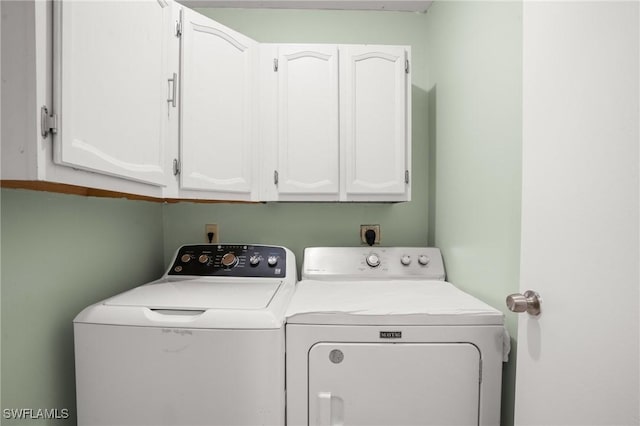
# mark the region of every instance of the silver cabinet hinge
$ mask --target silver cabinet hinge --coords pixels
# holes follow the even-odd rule
[[[409,171],[407,170],[405,170],[405,183],[408,184],[409,182]]]
[[[47,106],[41,106],[41,133],[42,137],[46,139],[49,134],[57,134],[57,115],[53,114],[49,115],[49,111]]]
[[[178,159],[174,159],[173,162],[173,172],[174,176],[177,176],[179,173],[180,175],[180,163]]]
[[[410,63],[409,59],[406,59],[405,62],[405,73],[407,73],[407,75],[410,71]]]
[[[278,72],[278,59],[276,58],[274,58],[273,63],[273,68],[274,72]]]
[[[277,185],[278,185],[279,179],[279,175],[277,170],[274,170],[274,184]]]
[[[182,25],[183,17],[183,12],[184,11],[180,10],[179,19],[180,20],[176,21],[175,32],[175,36],[177,37],[181,37],[183,32],[183,23]]]

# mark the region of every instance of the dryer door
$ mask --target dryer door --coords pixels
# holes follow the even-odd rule
[[[318,343],[312,347],[309,353],[309,425],[430,425],[445,426],[478,424],[480,371],[480,353],[476,346],[466,343]]]

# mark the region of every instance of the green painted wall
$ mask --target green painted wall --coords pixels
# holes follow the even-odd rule
[[[68,420],[8,420],[0,417],[1,425],[54,424],[75,424],[75,395],[72,320],[77,313],[90,304],[160,276],[163,272],[162,257],[163,246],[161,205],[154,203],[94,198],[16,190],[2,190],[0,195],[1,223],[1,331],[2,351],[1,366],[2,408],[68,408],[72,417]]]
[[[427,22],[429,90],[429,132],[430,148],[429,169],[430,243],[442,249],[449,280],[463,289],[505,312],[509,331],[514,337],[518,328],[515,315],[507,311],[504,301],[506,295],[519,291],[520,224],[522,120],[522,2],[436,2],[429,10]],[[513,403],[515,383],[515,358],[514,354],[504,372],[502,425],[511,425],[513,421]],[[515,354],[515,340],[512,338],[512,353]]]

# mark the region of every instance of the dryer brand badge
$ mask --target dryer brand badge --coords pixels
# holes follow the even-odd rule
[[[379,334],[380,338],[385,339],[398,339],[402,338],[402,332],[400,331],[380,331]]]

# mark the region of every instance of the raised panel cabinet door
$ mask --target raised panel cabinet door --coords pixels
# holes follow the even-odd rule
[[[397,46],[347,46],[342,49],[344,65],[344,74],[341,80],[344,91],[344,104],[343,119],[345,147],[346,194],[401,194],[406,191],[407,151],[407,97],[408,83],[406,63],[407,55],[405,48]]]
[[[183,29],[182,38],[181,123],[180,128],[181,188],[246,194],[249,199],[252,189],[252,153],[251,140],[254,127],[252,108],[254,54],[257,43],[249,38],[189,9],[184,9],[182,13]]]
[[[160,186],[166,186],[167,174],[164,165],[163,155],[170,104],[167,99],[169,73],[166,64],[167,39],[171,37],[170,12],[171,3],[160,0],[137,0],[133,1],[54,1],[55,21],[54,62],[55,66],[54,85],[55,108],[58,118],[58,132],[55,136],[54,161],[60,164]]]
[[[339,189],[339,130],[338,53],[337,46],[325,45],[293,45],[279,47],[277,67],[278,77],[278,100],[277,104],[278,120],[278,181],[277,186],[279,194],[335,194],[337,200]]]

